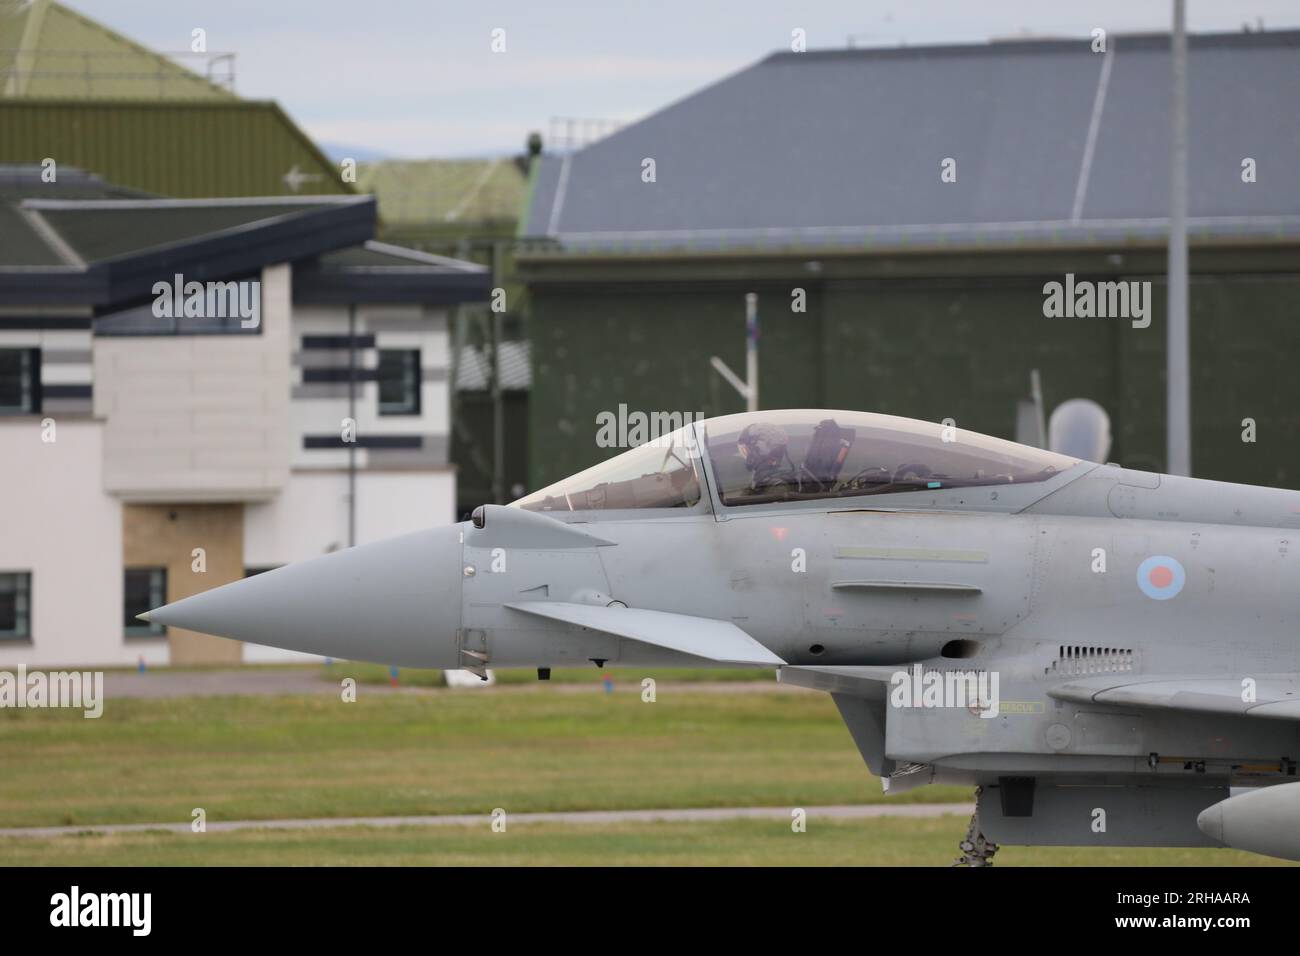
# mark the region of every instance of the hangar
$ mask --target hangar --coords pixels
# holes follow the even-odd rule
[[[976,431],[1009,437],[1032,369],[1040,369],[1048,408],[1074,395],[1096,399],[1112,416],[1113,457],[1134,468],[1163,468],[1168,123],[1170,61],[1168,34],[1111,36],[1105,53],[1093,52],[1090,39],[777,53],[574,153],[546,154],[535,165],[515,261],[529,292],[532,357],[530,485],[537,488],[605,457],[595,440],[598,415],[618,408],[739,412],[744,403],[708,366],[709,355],[743,368],[744,292],[760,294],[762,406],[860,409],[937,421],[947,418]],[[1294,304],[1300,297],[1300,131],[1293,105],[1300,97],[1300,31],[1195,35],[1189,38],[1189,177],[1194,474],[1203,477],[1282,486],[1300,480],[1300,399],[1288,348],[1296,342]],[[1044,314],[1044,286],[1068,281],[1150,283],[1149,324]],[[1258,441],[1243,443],[1243,419],[1256,423]],[[656,160],[653,183],[641,176],[647,158]]]

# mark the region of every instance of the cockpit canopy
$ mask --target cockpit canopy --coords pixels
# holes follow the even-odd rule
[[[700,454],[692,424],[659,437],[540,490],[515,502],[514,506],[534,511],[569,511],[678,508],[689,509],[699,504],[704,496]]]
[[[790,410],[725,416],[702,422],[713,479],[724,506],[858,496],[1043,481],[1076,464],[1077,459],[944,425],[869,413]]]
[[[692,509],[705,498],[704,469],[722,504],[729,507],[1045,481],[1078,463],[1078,459],[943,425],[872,413],[810,410],[781,410],[724,416],[697,423],[640,446],[517,501],[515,506],[536,511],[575,511],[656,508]]]

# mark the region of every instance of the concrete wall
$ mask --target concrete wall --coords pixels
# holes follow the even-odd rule
[[[96,338],[94,349],[94,413],[106,420],[104,488],[128,501],[152,502],[253,500],[269,497],[287,481],[289,458],[291,268],[286,264],[265,268],[261,280],[262,332],[258,335],[194,335]]]
[[[378,384],[373,381],[359,381],[356,387],[355,412],[358,437],[406,435],[422,437],[424,446],[418,449],[375,449],[357,447],[357,467],[425,467],[446,465],[449,446],[450,418],[449,385],[450,349],[446,310],[399,305],[361,306],[357,308],[356,335],[374,336],[375,346],[357,350],[357,367],[364,372],[376,369],[378,349],[419,349],[422,375],[420,415],[379,415],[378,410]],[[303,349],[303,336],[346,336],[350,325],[346,306],[296,306],[293,318],[293,468],[340,468],[348,465],[348,449],[304,448],[304,436],[340,436],[342,420],[349,416],[348,382],[307,383],[303,381],[305,368],[345,370],[349,360],[348,349]]]
[[[42,414],[57,416],[70,415],[88,415],[91,410],[91,333],[88,329],[53,329],[7,330],[0,331],[0,349],[18,348],[23,349],[37,348],[41,350]]]
[[[0,418],[0,571],[26,571],[32,575],[31,642],[0,641],[0,668],[11,669],[19,664],[36,667],[133,664],[141,654],[151,663],[165,662],[168,652],[164,641],[129,642],[123,636],[122,506],[101,488],[102,423],[85,419],[56,420],[53,443],[43,442],[40,417]]]
[[[311,558],[348,546],[348,475],[338,471],[295,471],[283,492],[272,501],[247,505],[244,512],[244,564],[250,568],[266,568]],[[416,530],[444,525],[454,521],[455,473],[450,469],[435,471],[363,472],[357,478],[356,544],[363,544]]]

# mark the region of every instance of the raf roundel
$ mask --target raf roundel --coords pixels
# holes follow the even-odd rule
[[[1142,562],[1137,571],[1137,583],[1142,592],[1154,600],[1168,600],[1180,593],[1185,583],[1186,577],[1185,570],[1179,561],[1170,556],[1158,555],[1147,558]]]

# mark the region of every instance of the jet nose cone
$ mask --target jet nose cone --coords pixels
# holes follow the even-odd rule
[[[149,621],[245,641],[331,657],[411,667],[458,668],[456,634],[461,622],[461,529],[460,525],[422,531],[329,554],[221,586],[148,612]]]
[[[1224,831],[1223,808],[1222,802],[1213,805],[1200,812],[1197,819],[1197,826],[1204,834],[1214,841],[1224,843]]]

